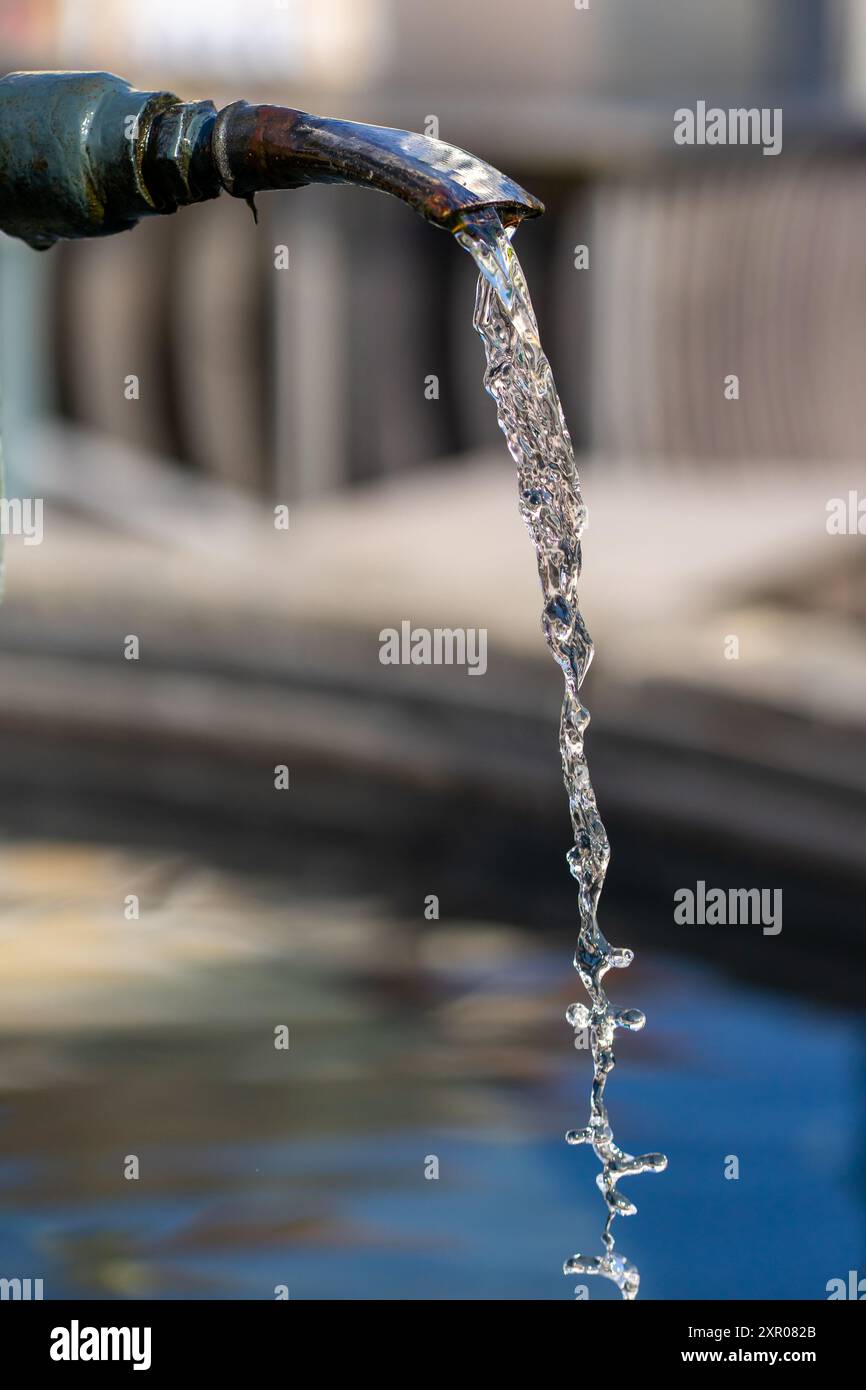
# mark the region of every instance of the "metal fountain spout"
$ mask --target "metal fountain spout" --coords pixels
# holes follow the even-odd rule
[[[349,183],[388,192],[402,199],[433,224],[453,232],[468,214],[492,206],[507,226],[543,212],[543,205],[508,177],[466,151],[417,133],[314,116],[284,107],[236,102],[218,112],[211,101],[183,102],[170,92],[140,92],[115,75],[99,72],[19,72],[0,79],[0,229],[41,250],[62,239],[109,235],[132,228],[142,217],[173,212],[185,205],[214,198],[223,191],[252,203],[256,193],[317,183]]]

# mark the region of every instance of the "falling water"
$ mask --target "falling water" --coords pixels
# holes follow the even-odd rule
[[[579,930],[574,962],[590,1002],[571,1004],[565,1017],[578,1035],[588,1029],[594,1070],[588,1125],[565,1135],[568,1144],[590,1144],[603,1168],[596,1179],[608,1209],[599,1256],[575,1255],[564,1263],[565,1274],[601,1275],[615,1282],[624,1299],[635,1299],[640,1282],[637,1267],[614,1248],[613,1221],[617,1215],[632,1215],[637,1208],[616,1188],[621,1177],[666,1168],[667,1159],[659,1153],[633,1157],[616,1145],[605,1099],[606,1081],[614,1066],[615,1029],[640,1030],[646,1021],[642,1011],[612,1006],[601,981],[609,969],[629,966],[632,951],[610,946],[597,923],[597,909],[609,858],[609,842],[598,812],[584,751],[584,737],[590,717],[578,694],[593,656],[593,645],[579,609],[577,587],[581,569],[581,537],[587,520],[573,450],[549,364],[543,352],[523,273],[506,232],[494,210],[484,210],[463,221],[456,238],[472,255],[480,271],[473,324],[483,339],[487,362],[484,385],[496,402],[498,420],[518,469],[519,507],[535,546],[544,604],[542,623],[547,643],[564,674],[565,689],[560,728],[560,751],[575,841],[566,858],[579,888]]]

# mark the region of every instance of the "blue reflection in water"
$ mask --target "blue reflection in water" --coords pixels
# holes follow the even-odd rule
[[[212,1055],[193,1031],[136,1061],[135,1045],[107,1037],[89,1045],[95,1070],[81,1090],[111,1102],[137,1068],[147,1076],[150,1117],[126,1143],[142,1159],[139,1183],[119,1180],[118,1138],[93,1123],[91,1140],[67,1153],[40,1151],[38,1139],[59,1099],[56,1086],[1,1093],[0,1134],[34,1135],[32,1148],[1,1167],[0,1274],[44,1277],[48,1296],[272,1297],[275,1285],[287,1284],[292,1299],[568,1299],[556,1262],[565,1236],[589,1239],[600,1218],[592,1157],[560,1143],[586,1054],[562,1052],[558,1006],[550,1004],[550,1027],[511,1054],[488,1037],[465,1036],[442,1063],[438,995],[426,1010],[375,1001],[377,1013],[335,1040],[326,1031],[298,1040],[292,1066],[313,1068],[304,1087],[277,1074],[244,1076],[229,1051]],[[721,980],[705,969],[655,957],[640,985],[654,1024],[655,1046],[622,1050],[629,1061],[615,1076],[619,1121],[635,1150],[661,1138],[670,1157],[670,1183],[646,1187],[630,1244],[649,1298],[825,1298],[827,1280],[866,1268],[862,1186],[855,1169],[862,1142],[863,1033],[856,1020]],[[448,987],[473,1018],[484,1001],[543,1000],[562,972],[561,947],[532,940],[513,956],[444,970]],[[193,1137],[162,1122],[159,1086],[207,1099]],[[388,1073],[394,1045],[407,1048],[407,1077]],[[590,1300],[619,1296],[605,1284],[587,1281]],[[439,1158],[439,1181],[424,1180],[424,1158]],[[739,1180],[722,1176],[727,1155],[740,1158]],[[346,1088],[342,1108],[322,1102],[335,1085]],[[351,1068],[359,1051],[373,1061],[353,1082]],[[226,1083],[208,1099],[221,1069]],[[248,1115],[250,1087],[259,1101]],[[248,1028],[234,1045],[249,1046]],[[74,1109],[75,1089],[62,1102]]]

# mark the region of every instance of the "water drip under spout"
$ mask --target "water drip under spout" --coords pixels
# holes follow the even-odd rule
[[[466,217],[454,235],[479,266],[474,324],[484,343],[487,362],[484,384],[497,406],[497,417],[518,470],[519,507],[535,547],[543,598],[542,626],[548,644],[564,675],[565,687],[560,730],[560,751],[575,840],[566,858],[578,886],[579,932],[574,964],[589,997],[589,1004],[572,1003],[565,1017],[578,1034],[588,1029],[593,1066],[589,1124],[566,1135],[568,1144],[590,1144],[603,1168],[596,1178],[609,1212],[602,1235],[603,1253],[597,1256],[575,1255],[564,1263],[564,1274],[600,1275],[616,1283],[624,1299],[635,1299],[641,1278],[635,1265],[614,1249],[613,1220],[637,1209],[616,1187],[622,1177],[664,1170],[668,1160],[658,1152],[635,1157],[620,1149],[615,1141],[605,1099],[606,1081],[615,1064],[614,1040],[617,1027],[636,1032],[645,1025],[641,1010],[614,1007],[601,984],[609,968],[626,968],[633,958],[630,949],[611,947],[598,925],[596,914],[611,851],[598,811],[585,757],[584,738],[590,717],[578,694],[593,656],[593,644],[579,609],[577,587],[581,571],[581,539],[587,518],[570,438],[548,360],[544,354],[523,273],[507,233],[494,209],[486,209]]]

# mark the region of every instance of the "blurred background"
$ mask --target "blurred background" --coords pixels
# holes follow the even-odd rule
[[[394,201],[352,188],[262,195],[257,228],[244,203],[223,197],[108,240],[65,244],[42,254],[0,237],[0,374],[8,494],[45,499],[43,544],[8,537],[0,648],[0,1278],[44,1278],[45,1296],[271,1298],[280,1284],[295,1298],[569,1298],[562,1258],[599,1249],[603,1212],[593,1155],[561,1141],[587,1115],[590,1063],[562,1017],[582,989],[570,966],[577,921],[556,740],[561,681],[540,636],[537,576],[471,322],[475,273],[457,245]],[[864,937],[866,573],[862,535],[828,533],[828,502],[866,496],[866,256],[866,1],[854,0],[596,0],[583,12],[566,0],[236,0],[1,0],[2,68],[101,68],[190,99],[273,101],[316,112],[429,131],[498,165],[548,205],[516,238],[578,453],[589,513],[581,603],[598,649],[587,689],[590,766],[614,850],[601,919],[609,938],[638,952],[610,993],[649,1014],[646,1033],[622,1038],[608,1096],[618,1139],[630,1152],[667,1151],[669,1172],[629,1185],[640,1212],[616,1231],[650,1298],[826,1298],[828,1280],[866,1272]],[[674,145],[673,110],[696,104],[783,108],[783,153]],[[401,625],[487,628],[488,671],[380,664],[379,631]],[[695,883],[783,891],[783,929],[675,925],[672,894]],[[291,790],[274,791],[277,764],[290,767]],[[274,530],[276,504],[290,506],[289,531]]]

